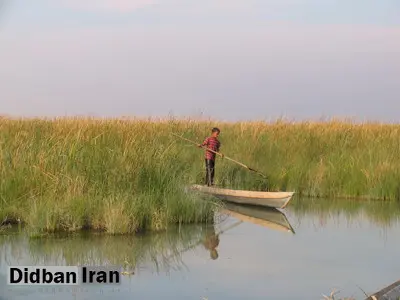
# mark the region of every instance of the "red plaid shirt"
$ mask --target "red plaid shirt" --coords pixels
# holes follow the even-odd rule
[[[219,152],[220,146],[221,145],[219,140],[217,138],[213,137],[207,137],[202,144],[202,146],[205,146],[210,149],[214,151]],[[210,151],[206,150],[205,153],[205,158],[211,160],[215,160],[215,158],[216,154]]]

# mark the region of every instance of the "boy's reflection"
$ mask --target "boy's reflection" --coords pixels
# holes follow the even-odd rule
[[[207,226],[205,230],[204,240],[203,241],[203,245],[206,249],[210,251],[210,255],[211,259],[216,260],[218,257],[218,253],[216,249],[218,247],[219,243],[219,235],[216,234],[214,226]]]

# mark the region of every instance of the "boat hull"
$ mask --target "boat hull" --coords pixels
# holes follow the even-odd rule
[[[253,205],[267,207],[284,209],[287,205],[293,196],[294,192],[267,192],[251,191],[241,190],[225,189],[221,188],[211,187],[200,185],[192,185],[190,188],[193,190],[197,191],[214,196],[223,201],[239,204]]]

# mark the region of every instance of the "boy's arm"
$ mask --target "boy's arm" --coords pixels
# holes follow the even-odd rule
[[[208,144],[208,138],[206,138],[203,142],[203,143],[198,145],[198,147],[202,147]]]

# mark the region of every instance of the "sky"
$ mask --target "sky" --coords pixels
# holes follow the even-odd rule
[[[400,6],[399,0],[323,0],[213,0],[192,1],[188,0],[1,0],[0,11],[0,115],[25,116],[164,117],[168,116],[212,118],[227,121],[258,120],[272,120],[281,117],[292,120],[343,118],[364,121],[398,122],[400,107]]]

